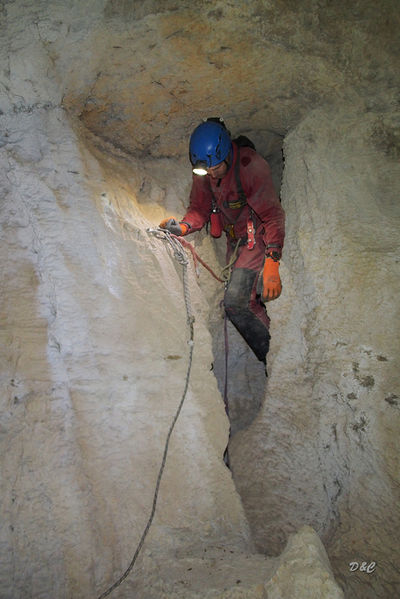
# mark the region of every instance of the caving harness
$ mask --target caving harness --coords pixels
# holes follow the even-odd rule
[[[237,147],[237,154],[234,166],[234,173],[237,190],[237,198],[231,201],[225,201],[222,207],[232,210],[240,210],[234,221],[228,223],[223,229],[221,217],[221,210],[219,209],[215,195],[212,189],[210,180],[208,180],[209,189],[212,200],[212,209],[210,217],[210,233],[212,237],[219,238],[224,230],[228,240],[232,246],[239,241],[239,245],[243,245],[247,244],[249,250],[253,249],[256,243],[255,234],[256,227],[254,213],[253,209],[249,207],[249,215],[247,221],[247,227],[246,236],[241,238],[236,237],[234,229],[235,225],[241,214],[243,208],[248,205],[247,198],[243,188],[240,176],[240,147],[249,147],[255,150],[255,146],[251,140],[245,136],[240,136],[233,140]],[[227,214],[224,212],[225,218],[228,218]],[[221,179],[216,185],[219,186]]]

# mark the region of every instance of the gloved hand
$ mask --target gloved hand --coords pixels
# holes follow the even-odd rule
[[[173,217],[168,217],[160,222],[159,227],[167,230],[172,234],[179,236],[185,235],[188,230],[188,226],[184,223],[180,223]]]
[[[272,255],[267,255],[266,257],[262,274],[262,287],[261,298],[263,302],[271,301],[278,298],[281,294],[282,288],[279,272],[279,260],[275,257],[270,256]]]

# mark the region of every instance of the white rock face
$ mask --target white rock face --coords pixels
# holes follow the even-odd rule
[[[279,2],[234,5],[220,2],[116,2],[112,0],[15,2],[1,2],[0,175],[1,344],[0,449],[1,463],[0,596],[9,599],[86,599],[103,593],[128,566],[149,516],[166,437],[183,392],[189,352],[181,268],[163,242],[145,232],[167,214],[182,214],[188,197],[187,136],[200,117],[223,113],[236,133],[249,133],[266,156],[278,152],[286,132],[283,201],[288,219],[288,235],[282,267],[285,294],[269,308],[273,321],[268,387],[256,361],[231,329],[230,370],[238,373],[229,382],[233,438],[230,448],[236,487],[222,460],[229,429],[222,399],[222,321],[216,310],[222,295],[222,287],[202,271],[199,281],[190,266],[189,285],[196,320],[194,359],[187,396],[171,440],[153,525],[132,575],[112,595],[116,597],[249,598],[341,598],[322,545],[310,529],[300,530],[279,559],[254,553],[253,540],[267,555],[281,552],[290,534],[309,523],[326,545],[336,573],[351,598],[394,597],[398,580],[393,557],[398,553],[398,338],[398,185],[395,45],[397,11],[389,4],[366,3],[368,9],[325,7],[311,0],[289,8]],[[196,247],[215,269],[224,250],[202,233],[195,236]],[[377,561],[375,574],[349,573],[348,562]]]
[[[231,451],[236,483],[240,490],[258,547],[272,554],[282,549],[287,534],[305,522],[313,526],[325,542],[337,573],[349,589],[349,596],[391,597],[398,582],[395,561],[398,547],[399,500],[398,489],[398,454],[395,440],[399,433],[400,378],[398,364],[400,331],[398,318],[399,294],[400,166],[382,140],[382,118],[356,108],[347,107],[341,111],[315,111],[285,141],[285,174],[282,195],[289,223],[282,267],[285,293],[271,308],[274,341],[265,403],[255,422],[232,440]],[[350,575],[349,562],[378,562],[374,577],[360,571]]]
[[[126,568],[148,519],[166,435],[180,399],[187,368],[188,347],[181,270],[161,241],[146,234],[146,224],[128,188],[120,183],[111,157],[101,164],[81,145],[61,109],[37,109],[21,116],[7,114],[2,117],[10,133],[25,131],[21,146],[9,142],[3,152],[2,254],[3,258],[2,309],[4,316],[2,335],[2,531],[1,594],[5,597],[88,597],[105,590]],[[252,554],[247,525],[231,476],[221,460],[227,440],[228,424],[210,365],[212,360],[210,337],[204,319],[209,312],[191,270],[190,288],[196,315],[194,362],[187,399],[172,438],[156,514],[138,569],[115,596],[128,597],[139,589],[141,597],[263,597],[265,580],[273,573],[274,561]],[[180,593],[183,568],[196,570]],[[33,140],[44,130],[39,157],[35,155]]]
[[[175,263],[164,244],[145,233],[146,223],[126,189],[119,186],[116,175],[109,181],[97,162],[81,147],[61,109],[37,110],[28,114],[3,116],[3,121],[12,136],[24,135],[22,145],[8,143],[3,153],[2,254],[2,311],[4,318],[2,333],[2,511],[3,515],[1,593],[5,597],[82,597],[88,597],[112,581],[115,572],[128,564],[150,513],[154,489],[167,434],[183,391],[188,362],[188,337],[180,265]],[[202,315],[208,309],[198,295],[192,299],[196,312],[194,364],[187,398],[173,438],[159,496],[160,508],[151,532],[152,544],[167,551],[170,543],[183,547],[211,538],[232,540],[235,547],[249,547],[246,521],[229,473],[221,459],[227,440],[228,425],[211,367],[211,340]],[[39,155],[34,144],[42,132]],[[191,273],[192,292],[196,285]]]
[[[279,559],[275,573],[265,586],[268,599],[279,599],[285,597],[296,597],[296,599],[318,599],[322,597],[333,599],[343,599],[343,593],[336,584],[330,571],[330,564],[323,546],[315,532],[309,527],[304,527],[295,535],[291,536],[285,549]]]
[[[344,599],[343,593],[334,580],[325,550],[316,533],[309,527],[303,527],[299,532],[291,536],[283,553],[279,558],[267,558],[261,555],[253,555],[241,553],[219,546],[209,546],[207,551],[188,557],[177,554],[173,563],[156,560],[157,567],[150,570],[148,578],[136,584],[134,580],[128,580],[126,584],[126,597],[139,596],[144,599],[160,598],[167,599],[287,599],[295,597],[299,599]]]

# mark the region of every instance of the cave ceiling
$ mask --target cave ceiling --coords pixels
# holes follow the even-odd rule
[[[355,97],[365,102],[368,109],[379,109],[393,102],[394,81],[398,78],[398,30],[399,20],[394,2],[388,1],[378,5],[368,0],[353,3],[305,1],[301,2],[266,1],[254,2],[135,2],[108,0],[89,31],[80,30],[79,21],[71,25],[67,38],[68,50],[64,53],[59,41],[48,44],[55,65],[62,76],[65,107],[80,118],[89,130],[133,156],[173,157],[186,155],[187,140],[193,127],[206,116],[223,116],[233,134],[248,133],[261,151],[268,155],[279,147],[283,137],[313,108],[335,101],[354,101]]]

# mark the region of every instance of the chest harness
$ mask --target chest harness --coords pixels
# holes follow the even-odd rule
[[[229,223],[222,227],[221,212],[217,204],[216,198],[211,186],[211,181],[208,182],[212,200],[212,211],[210,217],[210,232],[213,237],[220,237],[224,229],[228,239],[232,245],[237,244],[242,245],[247,244],[248,249],[253,249],[256,243],[255,234],[256,229],[254,211],[249,206],[249,215],[247,221],[247,236],[240,238],[236,237],[234,229],[235,225],[239,218],[244,207],[248,205],[247,198],[242,185],[240,177],[240,141],[242,146],[246,145],[254,148],[254,144],[244,136],[240,136],[246,141],[244,143],[239,137],[236,141],[238,147],[236,160],[234,166],[234,173],[237,191],[237,199],[230,201],[225,200],[223,204],[224,207],[231,210],[239,210],[238,214],[234,221]],[[227,216],[224,211],[225,218],[230,220]],[[221,179],[216,185],[219,186]]]

